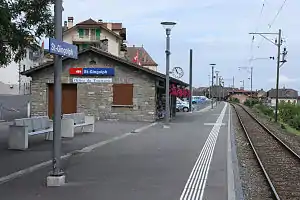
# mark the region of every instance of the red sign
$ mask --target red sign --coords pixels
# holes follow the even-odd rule
[[[70,68],[69,70],[69,74],[72,75],[82,75],[83,73],[83,68]]]

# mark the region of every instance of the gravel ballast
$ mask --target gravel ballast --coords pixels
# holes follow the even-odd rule
[[[237,155],[239,163],[239,169],[240,177],[242,184],[243,192],[245,200],[271,200],[271,193],[267,182],[265,178],[257,161],[249,143],[239,123],[236,115],[234,109],[232,118],[235,129],[235,139],[237,151]]]

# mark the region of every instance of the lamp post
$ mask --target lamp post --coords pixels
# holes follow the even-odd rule
[[[166,32],[166,52],[165,50],[166,56],[166,75],[165,84],[166,90],[165,96],[166,94],[165,101],[165,109],[166,111],[165,122],[166,128],[169,124],[170,118],[170,106],[169,81],[169,76],[170,70],[169,72],[170,64],[170,41],[171,29],[177,24],[174,22],[161,22],[161,25],[165,28]]]

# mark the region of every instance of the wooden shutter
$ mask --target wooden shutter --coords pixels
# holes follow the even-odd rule
[[[113,105],[133,105],[133,84],[114,84],[113,87]]]
[[[84,30],[82,29],[78,29],[79,37],[82,38],[83,38],[84,32]]]
[[[100,29],[96,29],[96,39],[99,40],[100,39],[100,35],[101,31]]]

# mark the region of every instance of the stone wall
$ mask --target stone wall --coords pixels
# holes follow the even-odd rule
[[[154,77],[149,75],[144,72],[140,71],[129,66],[124,66],[118,62],[114,62],[108,58],[93,53],[81,54],[78,60],[68,61],[64,61],[63,66],[62,83],[72,83],[72,77],[69,76],[69,67],[104,67],[114,66],[115,70],[115,75],[113,78],[113,83],[127,83],[134,84],[133,103],[134,105],[130,107],[112,107],[113,97],[112,84],[108,83],[98,83],[94,84],[86,83],[81,83],[77,84],[77,112],[83,112],[89,115],[93,115],[100,120],[106,120],[110,119],[130,121],[154,121],[155,119],[156,106],[155,97],[155,81]],[[53,67],[49,67],[47,68],[35,73],[32,78],[32,84],[31,88],[32,92],[32,100],[31,107],[32,115],[47,115],[48,109],[47,103],[48,101],[48,96],[47,83],[53,83]],[[90,66],[89,63],[93,59],[98,64]]]

